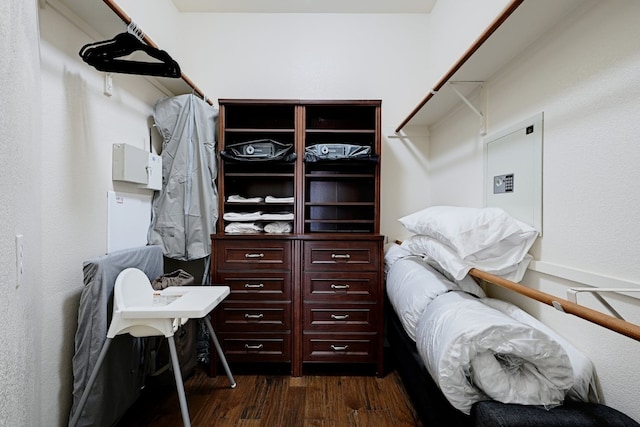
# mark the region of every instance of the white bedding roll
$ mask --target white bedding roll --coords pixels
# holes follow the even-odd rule
[[[411,339],[415,340],[415,330],[419,319],[429,304],[436,298],[441,295],[454,290],[467,292],[480,297],[485,297],[484,291],[469,277],[457,282],[450,281],[418,256],[410,255],[406,257],[396,260],[387,274],[386,289],[390,302],[398,316],[406,332]]]
[[[507,403],[553,406],[561,404],[574,381],[573,369],[568,355],[561,345],[539,329],[517,321],[504,313],[485,304],[479,299],[464,293],[455,291],[439,296],[427,307],[416,328],[416,344],[429,372],[451,404],[462,412],[469,414],[472,404],[478,401],[492,399]]]
[[[600,399],[597,392],[595,367],[593,363],[586,355],[576,348],[567,340],[532,316],[517,306],[508,302],[492,298],[488,298],[483,301],[488,305],[506,314],[516,320],[534,327],[538,328],[560,344],[567,353],[569,357],[573,370],[574,376],[574,384],[567,394],[567,398],[577,401],[592,402],[598,403]]]

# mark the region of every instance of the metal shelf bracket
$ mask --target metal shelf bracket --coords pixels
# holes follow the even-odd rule
[[[481,122],[481,131],[480,129],[481,136],[485,136],[487,133],[487,119],[486,114],[479,109],[474,106],[465,95],[456,88],[456,85],[461,84],[476,84],[480,86],[480,96],[481,100],[482,108],[485,112],[488,111],[487,104],[487,95],[485,86],[483,81],[450,81],[446,83],[460,99],[480,118]]]
[[[620,319],[624,320],[622,316],[598,293],[603,292],[611,292],[615,293],[634,292],[640,292],[640,288],[605,288],[583,287],[576,287],[574,288],[569,288],[567,291],[567,299],[572,302],[577,304],[577,294],[580,292],[586,292],[593,293],[595,298],[601,303],[616,317]]]

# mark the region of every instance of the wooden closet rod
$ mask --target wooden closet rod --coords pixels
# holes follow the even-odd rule
[[[469,271],[469,275],[493,284],[516,292],[551,306],[567,313],[577,316],[611,330],[636,340],[640,342],[640,326],[580,305],[522,285],[494,275],[473,268]]]
[[[127,25],[131,24],[132,18],[113,0],[103,0],[106,5]],[[181,78],[188,86],[192,88],[194,92],[208,103],[208,104],[213,105],[212,100],[208,99],[200,88],[194,84],[192,80],[183,72],[181,72]],[[158,45],[152,40],[142,31],[140,31],[143,41],[148,45],[154,48],[159,49]]]
[[[471,46],[467,50],[462,56],[436,84],[426,96],[410,113],[404,120],[395,130],[396,133],[401,131],[404,127],[454,75],[465,63],[485,42],[509,17],[525,0],[513,0],[500,14]]]

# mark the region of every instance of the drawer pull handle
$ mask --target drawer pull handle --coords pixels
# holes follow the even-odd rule
[[[331,314],[331,318],[335,320],[347,320],[349,319],[349,315],[348,314],[340,315],[335,314]]]
[[[253,345],[245,344],[245,349],[248,350],[260,350],[263,348],[263,344]]]
[[[264,284],[263,283],[253,284],[247,283],[243,286],[246,288],[263,288],[264,286]]]
[[[264,253],[246,253],[245,256],[246,260],[247,259],[264,258]]]
[[[331,253],[331,258],[334,259],[350,259],[350,254],[339,254],[333,253],[332,255]]]
[[[341,346],[333,345],[332,343],[331,348],[334,351],[347,351],[349,346],[347,345]]]
[[[261,313],[257,314],[252,314],[246,313],[244,316],[245,319],[254,320],[259,320],[263,318],[265,316]]]
[[[348,290],[349,288],[349,284],[331,284],[331,288],[335,290]]]

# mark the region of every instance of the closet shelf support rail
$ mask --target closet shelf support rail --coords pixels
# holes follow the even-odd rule
[[[430,91],[422,100],[410,113],[395,130],[396,133],[400,132],[408,123],[431,99],[462,67],[487,40],[509,17],[525,0],[512,0],[498,16],[472,45],[467,50],[462,56],[436,84],[432,88]]]
[[[469,271],[469,275],[484,281],[513,291],[558,309],[566,313],[574,315],[638,341],[640,341],[640,326],[603,313],[551,295],[485,272],[473,268]],[[629,288],[623,291],[628,292]]]
[[[127,26],[132,24],[133,20],[114,0],[102,0]],[[211,100],[207,98],[203,91],[182,71],[181,76],[182,80],[190,87],[192,88],[193,92],[202,98],[206,102],[213,105]],[[159,46],[147,35],[138,27],[136,25],[136,32],[146,44],[154,48],[159,49]]]

